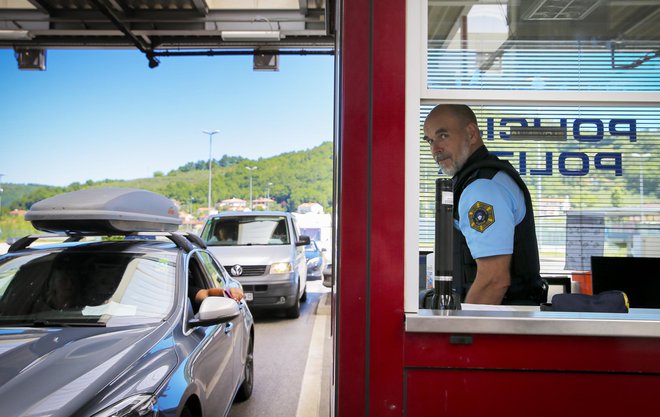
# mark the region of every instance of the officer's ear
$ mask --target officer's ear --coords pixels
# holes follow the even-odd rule
[[[480,132],[478,126],[475,124],[471,122],[467,124],[466,129],[470,140],[470,144],[473,144],[480,139]]]

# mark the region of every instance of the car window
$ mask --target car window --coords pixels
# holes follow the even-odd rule
[[[210,278],[206,274],[203,262],[199,258],[196,254],[193,256],[191,256],[190,261],[188,265],[189,270],[188,273],[188,285],[194,287],[198,289],[206,289],[212,287],[210,282]]]
[[[316,241],[310,241],[310,244],[306,245],[305,248],[306,253],[311,254],[309,255],[314,254],[317,252],[319,252],[319,250],[315,242]]]
[[[291,232],[288,225],[286,216],[238,216],[234,217],[221,217],[210,219],[205,226],[201,237],[206,242],[208,246],[233,246],[266,245],[287,245],[291,243]]]
[[[225,286],[227,277],[224,268],[219,267],[212,257],[209,253],[200,251],[198,254],[207,272],[210,276],[209,278],[213,281],[214,285],[223,288]]]
[[[189,258],[187,276],[187,287],[188,285],[187,294],[191,302],[193,313],[197,313],[202,302],[197,299],[197,295],[200,290],[211,288],[217,286],[212,283],[211,278],[208,274],[209,272],[206,267],[203,259],[199,255],[200,251],[195,251]]]
[[[113,319],[121,317],[124,324],[132,318],[139,323],[160,321],[165,318],[173,307],[175,291],[175,254],[150,255],[139,253],[121,253],[77,250],[66,250],[61,252],[33,254],[19,257],[6,257],[0,261],[0,319],[3,323],[36,322],[53,322],[99,324],[106,324]]]

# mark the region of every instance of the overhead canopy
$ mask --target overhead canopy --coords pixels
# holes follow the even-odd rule
[[[138,48],[149,57],[161,55],[167,50],[222,49],[231,50],[265,48],[280,50],[287,48],[334,49],[334,0],[88,0],[0,0],[0,47],[20,49],[73,48]]]

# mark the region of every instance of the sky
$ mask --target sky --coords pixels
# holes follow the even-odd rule
[[[279,56],[279,71],[252,71],[252,56],[178,57],[161,57],[158,68],[150,69],[143,54],[133,50],[47,50],[46,71],[19,70],[12,50],[0,49],[0,171],[2,183],[28,183],[63,186],[78,182],[152,177],[156,171],[166,173],[187,163],[209,159],[209,135],[201,132],[218,130],[212,141],[212,157],[217,160],[224,154],[254,159],[271,157],[286,152],[310,149],[333,138],[333,56]]]

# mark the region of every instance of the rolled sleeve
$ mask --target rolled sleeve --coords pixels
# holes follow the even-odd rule
[[[458,208],[460,217],[459,226],[461,233],[465,236],[467,244],[474,259],[491,256],[513,254],[514,230],[516,222],[514,217],[515,209],[515,202],[511,197],[511,193],[500,183],[486,179],[478,179],[470,184],[461,195]]]

